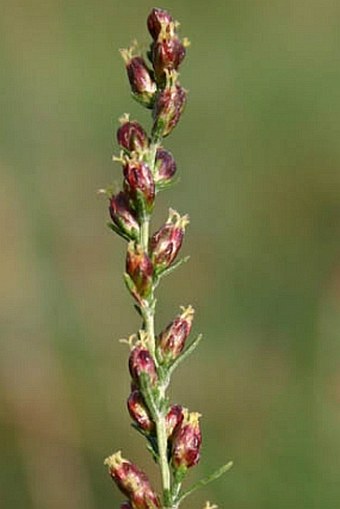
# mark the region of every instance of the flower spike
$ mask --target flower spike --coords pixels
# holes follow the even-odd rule
[[[147,62],[135,41],[128,49],[119,50],[124,60],[132,95],[142,106],[151,110],[152,124],[150,135],[139,121],[130,119],[128,113],[122,116],[116,133],[119,155],[112,159],[122,167],[122,186],[118,189],[109,187],[103,191],[109,201],[110,228],[127,242],[124,279],[128,290],[134,299],[134,307],[141,321],[138,332],[121,341],[129,346],[128,367],[130,378],[130,391],[127,395],[127,410],[132,420],[132,427],[140,433],[147,442],[147,448],[159,468],[161,476],[161,495],[154,490],[146,474],[130,461],[123,458],[120,451],[108,457],[105,461],[109,474],[125,498],[119,509],[179,509],[181,502],[198,488],[217,478],[230,468],[230,462],[186,490],[182,490],[182,482],[188,470],[199,463],[202,438],[199,421],[200,413],[190,412],[182,405],[172,403],[167,392],[173,373],[179,364],[183,363],[199,344],[201,335],[186,345],[193,325],[194,310],[192,306],[183,307],[176,317],[160,332],[156,332],[155,322],[156,304],[156,288],[163,281],[164,277],[188,260],[188,256],[177,258],[182,245],[189,219],[187,214],[181,215],[171,207],[165,223],[156,231],[151,231],[151,220],[157,199],[161,191],[172,186],[177,170],[175,158],[163,145],[164,139],[175,129],[183,114],[188,94],[179,81],[179,70],[186,55],[189,42],[187,38],[181,39],[179,35],[179,24],[168,11],[154,7],[147,18],[147,27],[152,39],[147,53],[150,63]],[[208,503],[204,509],[217,509]]]

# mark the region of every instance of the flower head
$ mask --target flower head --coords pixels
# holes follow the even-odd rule
[[[155,173],[154,178],[156,183],[163,183],[168,182],[172,179],[176,172],[177,168],[176,163],[174,158],[170,152],[161,147],[158,148],[156,153],[155,168]]]
[[[149,415],[145,402],[141,393],[137,390],[133,390],[130,395],[127,401],[127,405],[129,413],[131,417],[135,422],[138,426],[141,429],[148,432],[154,428],[154,424]],[[136,366],[134,365],[133,369],[136,371]],[[132,360],[135,364],[136,360],[136,359]]]
[[[133,45],[131,48],[121,50],[121,53],[126,65],[126,69],[132,92],[137,100],[145,106],[149,108],[152,107],[155,97],[157,86],[153,78],[152,73],[148,67],[143,57],[139,56],[132,56],[136,46]]]
[[[153,128],[154,134],[165,137],[169,135],[176,126],[179,121],[184,109],[186,103],[187,93],[183,87],[177,82],[176,82],[160,91],[155,101],[153,112],[154,123]]]
[[[169,441],[173,438],[173,434],[176,429],[182,422],[184,417],[183,408],[181,405],[172,405],[168,413],[167,413],[165,422],[166,428],[166,433]]]
[[[124,188],[136,205],[136,209],[138,206],[138,200],[142,198],[145,208],[151,212],[155,197],[155,182],[151,171],[149,167],[145,162],[135,159],[126,159],[126,161],[123,169],[124,175]]]
[[[191,331],[194,313],[194,309],[189,305],[187,309],[183,308],[183,312],[175,318],[159,336],[157,339],[157,352],[161,362],[169,363],[177,358],[183,350],[186,341]]]
[[[178,69],[185,56],[186,52],[185,47],[179,38],[175,35],[165,33],[163,37],[153,44],[152,49],[152,60],[156,78],[161,79],[164,75],[166,70],[169,71]]]
[[[175,23],[173,18],[168,11],[158,8],[154,8],[149,15],[147,20],[147,24],[150,34],[155,41],[158,37],[161,31],[166,32],[173,30],[172,25],[174,28]]]
[[[142,126],[136,121],[130,121],[128,115],[124,115],[120,120],[121,124],[117,131],[117,140],[120,146],[124,149],[129,152],[140,152],[148,148],[149,142],[148,136]]]
[[[152,237],[150,241],[151,258],[152,258],[156,271],[160,272],[170,266],[175,259],[182,245],[186,226],[189,222],[188,215],[180,216],[175,210],[169,209],[169,216],[166,222]]]
[[[145,298],[151,293],[153,282],[153,274],[154,272],[153,265],[149,257],[140,246],[135,244],[134,242],[130,242],[128,246],[126,261],[126,271],[136,287],[136,291],[141,298]]]
[[[109,474],[123,494],[128,497],[130,505],[135,509],[156,509],[160,507],[160,502],[158,497],[151,485],[145,473],[138,469],[138,467],[126,459],[122,458],[121,452],[119,451],[106,459],[104,464],[108,466]]]
[[[195,412],[190,413],[185,412],[184,418],[181,425],[176,429],[173,440],[172,453],[172,463],[175,468],[187,469],[197,464],[200,458],[200,448],[202,440],[199,422],[200,414]]]
[[[137,343],[133,348],[130,354],[129,361],[129,369],[131,376],[133,380],[138,387],[140,378],[143,374],[148,376],[151,384],[155,384],[158,380],[155,363],[149,351],[146,346],[141,343]]]
[[[128,196],[122,191],[115,195],[112,195],[109,201],[109,212],[112,220],[119,230],[126,235],[131,239],[137,240],[139,237],[139,231],[140,229],[134,211],[131,209]]]

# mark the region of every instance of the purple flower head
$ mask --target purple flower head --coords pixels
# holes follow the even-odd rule
[[[130,121],[128,115],[124,115],[121,119],[121,125],[117,131],[117,140],[119,145],[124,149],[129,152],[141,152],[149,147],[149,140],[147,135],[145,131],[141,125],[136,121]]]
[[[146,474],[143,472],[135,465],[121,456],[121,452],[119,451],[105,460],[104,464],[108,466],[110,476],[124,495],[128,497],[130,505],[135,509],[156,509],[160,508],[160,503],[159,498],[153,489]]]
[[[168,136],[176,126],[179,121],[184,109],[186,103],[187,93],[183,87],[178,82],[163,89],[158,95],[155,102],[153,110],[154,125],[153,126],[153,132],[157,135],[164,137]]]
[[[169,209],[169,216],[167,222],[151,237],[150,244],[151,258],[153,261],[156,271],[160,272],[170,266],[175,259],[183,243],[185,228],[189,221],[188,216],[186,215],[181,217],[176,211]]]
[[[190,413],[185,413],[185,414],[182,424],[176,429],[173,440],[172,453],[172,463],[175,468],[189,468],[197,464],[200,458],[200,450],[202,439],[199,421],[200,414],[195,412]]]
[[[113,223],[117,226],[120,231],[126,235],[131,239],[137,240],[139,237],[139,231],[140,229],[134,212],[131,208],[129,203],[129,199],[125,192],[120,191],[117,195],[112,195],[109,201],[109,212]]]
[[[170,363],[178,357],[183,350],[187,339],[191,331],[194,313],[194,309],[189,305],[185,310],[183,307],[183,312],[175,318],[159,336],[157,339],[157,351],[161,362]]]
[[[140,298],[145,298],[151,293],[153,282],[153,265],[148,255],[144,252],[140,246],[134,244],[134,242],[130,242],[128,246],[126,261],[126,272],[134,283],[137,293]]]

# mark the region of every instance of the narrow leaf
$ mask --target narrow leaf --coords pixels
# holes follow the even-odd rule
[[[132,239],[127,235],[115,225],[113,223],[109,223],[108,221],[107,225],[110,229],[124,239],[128,241],[129,241]]]
[[[170,377],[176,368],[196,349],[202,338],[202,334],[199,334],[195,340],[187,347],[177,359],[173,362],[169,368],[168,372],[168,376],[170,379]]]
[[[154,421],[156,420],[158,412],[157,407],[154,396],[150,387],[149,382],[149,377],[144,373],[142,373],[140,377],[140,383],[142,394],[145,400],[147,406]]]
[[[135,304],[134,307],[135,309],[141,318],[142,317],[144,319],[141,309],[139,305]]]
[[[167,181],[160,181],[156,183],[156,188],[157,192],[169,189],[176,185],[180,182],[180,177],[176,177],[178,178],[173,178]]]
[[[186,498],[194,492],[201,487],[205,486],[213,481],[217,479],[225,473],[230,470],[233,465],[233,461],[230,461],[205,478],[204,478],[196,483],[191,487],[187,490],[181,493],[175,504],[179,504]]]
[[[133,281],[129,275],[130,274],[124,273],[123,277],[124,279],[124,281],[129,292],[133,295],[135,295],[136,291],[136,287]]]
[[[160,279],[165,276],[169,275],[171,273],[177,268],[188,261],[190,257],[191,256],[187,256],[183,258],[182,258],[173,264],[163,271],[158,275]]]

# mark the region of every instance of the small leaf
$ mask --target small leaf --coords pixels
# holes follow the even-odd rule
[[[177,268],[188,261],[190,257],[191,256],[187,256],[182,258],[158,274],[159,279],[163,278],[163,277],[168,275],[174,271]]]
[[[142,303],[141,298],[133,281],[130,276],[126,273],[124,273],[123,277],[126,286],[131,295],[138,301],[136,302]]]
[[[151,416],[154,421],[158,420],[157,419],[158,411],[154,396],[150,387],[150,380],[149,376],[145,373],[140,374],[140,385],[141,391]]]
[[[157,192],[169,189],[173,187],[179,183],[180,181],[180,177],[176,177],[178,178],[173,178],[169,180],[156,182],[156,190]]]
[[[138,219],[142,222],[148,219],[148,215],[146,205],[144,194],[138,189],[136,189],[136,211],[138,215]]]
[[[136,293],[136,287],[133,281],[129,275],[130,274],[124,273],[124,281],[129,292],[133,295]]]
[[[152,457],[156,464],[157,462],[158,464],[159,458],[159,457],[155,452],[151,444],[149,442],[146,446],[147,450],[151,453]]]
[[[150,452],[155,462],[158,463],[159,456],[158,451],[158,447],[157,438],[154,436],[149,434],[142,429],[135,423],[131,423],[131,426],[146,439],[148,443],[147,443],[146,447],[149,452]]]
[[[201,487],[202,487],[208,484],[217,479],[229,470],[230,470],[233,465],[233,461],[230,461],[205,478],[204,478],[196,483],[186,491],[182,492],[176,501],[176,504],[180,504],[183,500],[194,492]]]
[[[132,422],[131,425],[132,429],[133,428],[144,437],[147,438],[147,436],[146,432],[142,429],[134,422]]]
[[[121,237],[128,241],[129,241],[132,239],[127,235],[114,224],[108,222],[107,225],[110,229]]]
[[[134,307],[135,309],[141,318],[142,317],[144,319],[141,309],[139,305],[135,304]]]
[[[182,352],[180,356],[176,358],[172,364],[170,366],[168,370],[168,375],[169,379],[170,377],[176,368],[195,350],[202,339],[202,334],[199,334],[195,340]]]
[[[148,109],[152,109],[153,108],[154,100],[150,100],[150,102],[148,103],[145,102],[145,99],[137,94],[136,94],[132,92],[131,94],[133,99],[141,105]]]

